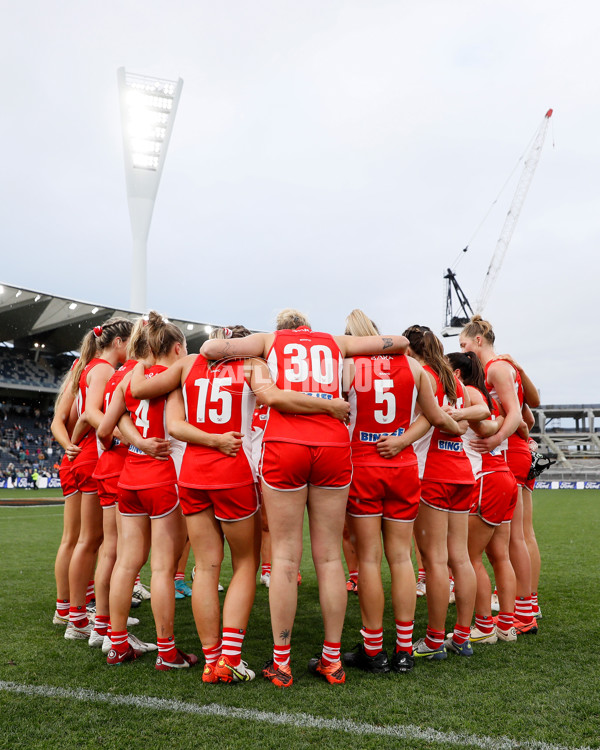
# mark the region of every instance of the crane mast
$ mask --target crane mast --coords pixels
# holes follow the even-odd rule
[[[489,265],[475,306],[476,314],[480,314],[487,303],[493,286],[501,267],[516,226],[524,202],[539,162],[549,123],[553,110],[549,109],[546,114],[532,145],[525,159],[525,164],[512,202],[508,212]]]
[[[545,114],[543,121],[535,135],[533,142],[526,156],[523,170],[489,265],[475,307],[476,314],[481,314],[489,298],[491,291],[501,267],[518,220],[528,191],[537,168],[546,136],[549,122],[554,110],[550,109]],[[457,335],[473,313],[469,301],[460,286],[452,269],[447,269],[447,274],[443,277],[447,280],[446,291],[446,312],[445,325],[442,331],[444,337]],[[453,291],[457,298],[460,308],[457,314],[453,313],[452,301]],[[467,245],[462,252],[469,250]]]

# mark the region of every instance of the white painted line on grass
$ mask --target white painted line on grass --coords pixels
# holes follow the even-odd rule
[[[497,738],[452,732],[443,732],[430,728],[425,729],[412,725],[380,726],[341,719],[328,719],[303,713],[278,713],[226,706],[214,703],[202,705],[180,701],[141,696],[100,693],[85,689],[73,690],[49,686],[25,685],[7,681],[0,681],[0,690],[37,697],[65,699],[136,707],[145,711],[149,709],[205,716],[213,716],[241,720],[262,722],[273,725],[310,729],[341,731],[356,736],[372,735],[392,738],[451,744],[463,747],[470,746],[486,750],[592,750],[588,747],[573,748],[536,741],[519,741],[504,737]]]

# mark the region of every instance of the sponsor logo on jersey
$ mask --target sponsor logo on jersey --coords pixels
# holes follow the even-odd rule
[[[146,455],[144,452],[135,446],[130,444],[129,451],[138,455]]]
[[[464,447],[462,442],[456,442],[448,440],[438,440],[438,449],[457,453],[463,451]]]
[[[325,393],[313,392],[304,391],[305,395],[317,398],[321,398],[329,400],[333,400],[333,395],[329,393]]]
[[[363,431],[360,432],[359,438],[360,442],[373,443],[377,442],[380,438],[390,436],[401,436],[405,432],[405,428],[399,428],[393,432],[374,433]]]

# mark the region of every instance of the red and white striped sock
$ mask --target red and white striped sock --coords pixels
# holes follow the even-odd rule
[[[128,634],[126,630],[124,631],[111,631],[111,640],[112,648],[120,654],[124,654],[127,650],[129,645],[128,642]]]
[[[225,628],[224,626],[222,637],[222,647],[221,651],[222,655],[226,657],[230,664],[234,666],[239,666],[241,659],[241,652],[245,634],[245,629]]]
[[[430,649],[434,650],[439,648],[443,644],[445,637],[445,632],[436,630],[427,626],[425,639],[424,644]]]
[[[263,563],[261,566],[261,575],[264,575],[269,574],[270,576],[271,570],[271,563]]]
[[[490,616],[481,615],[476,613],[475,616],[475,625],[480,631],[486,635],[492,634],[494,629],[494,624],[493,619],[490,614]]]
[[[349,579],[355,583],[358,584],[358,570],[353,570],[349,571]]]
[[[469,639],[470,635],[470,626],[461,626],[455,623],[452,639],[459,646],[465,643]]]
[[[364,648],[365,652],[368,656],[373,657],[381,651],[383,646],[383,627],[376,630],[369,629],[363,626],[359,633],[363,636]]]
[[[328,666],[340,660],[340,651],[341,643],[336,643],[332,642],[324,641],[322,652],[321,661],[324,666]]]
[[[531,597],[532,611],[533,615],[536,615],[540,610],[538,600],[538,596],[537,592],[532,592]]]
[[[526,597],[518,597],[515,602],[515,618],[522,622],[529,622],[533,617],[531,600],[531,596]]]
[[[138,585],[141,581],[139,572],[134,582],[134,586]]]
[[[426,581],[426,573],[425,569],[419,567],[418,572],[417,583],[424,582]]]
[[[158,654],[165,662],[175,662],[177,658],[177,650],[175,645],[174,636],[171,636],[166,638],[157,638]]]
[[[221,654],[222,642],[223,641],[219,640],[216,645],[208,647],[202,647],[203,652],[206,664],[212,665],[216,664]]]
[[[103,635],[107,635],[108,629],[110,623],[110,619],[108,615],[96,615],[94,625],[94,629],[98,634]]]
[[[287,644],[282,646],[274,645],[273,650],[273,659],[275,666],[285,666],[290,664],[291,644]]]
[[[396,630],[395,652],[404,651],[412,655],[412,644],[414,621],[403,622],[395,620]]]
[[[86,605],[90,603],[94,598],[95,597],[94,588],[94,581],[93,579],[88,582],[88,585],[86,591],[86,600],[85,598]]]
[[[497,624],[499,628],[503,631],[508,631],[514,624],[514,613],[500,612],[497,619]]]
[[[66,600],[56,600],[56,609],[59,616],[64,617],[69,617],[69,608],[70,604],[68,599]]]
[[[185,573],[181,572],[177,572],[174,577],[175,582],[180,581],[184,581],[185,577]]]
[[[81,605],[77,607],[71,606],[69,610],[69,620],[72,625],[79,628],[86,627],[89,623],[87,615],[87,611],[85,605]]]

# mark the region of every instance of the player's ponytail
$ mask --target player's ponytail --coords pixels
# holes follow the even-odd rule
[[[79,381],[83,370],[87,365],[96,355],[99,350],[97,342],[98,338],[93,329],[84,336],[80,345],[80,357],[72,372],[71,388],[74,395],[77,395],[79,387]]]
[[[491,412],[493,407],[492,400],[485,383],[485,374],[482,366],[478,358],[474,352],[455,352],[447,354],[447,358],[453,370],[459,369],[462,381],[465,385],[475,387],[481,392],[485,399]]]
[[[147,341],[151,351],[155,358],[168,355],[175,343],[185,344],[185,337],[180,329],[157,312],[152,310],[148,314],[148,322],[146,328]]]
[[[146,333],[147,318],[139,318],[134,325],[128,342],[127,351],[127,355],[128,359],[143,360],[147,358],[150,354],[150,349]]]
[[[404,335],[409,341],[410,348],[415,354],[419,358],[433,370],[438,377],[449,402],[455,404],[457,397],[456,381],[449,364],[445,357],[442,343],[427,326],[414,325],[405,330]]]

